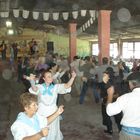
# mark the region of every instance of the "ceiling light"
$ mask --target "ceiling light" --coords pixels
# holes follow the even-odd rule
[[[7,32],[8,35],[13,35],[14,34],[14,30],[13,29],[9,29]]]
[[[10,21],[6,21],[6,27],[12,27],[12,22]]]

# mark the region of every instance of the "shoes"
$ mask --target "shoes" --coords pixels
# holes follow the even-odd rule
[[[110,136],[112,136],[113,132],[112,130],[108,131],[110,130],[104,130],[104,133]]]

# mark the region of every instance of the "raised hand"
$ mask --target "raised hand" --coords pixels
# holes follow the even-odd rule
[[[74,71],[73,70],[71,74],[74,79],[76,76],[76,72]]]
[[[24,75],[23,78],[25,78],[27,80],[31,81],[31,80],[35,81],[36,79],[36,75],[32,74],[29,75],[31,76],[28,76]]]

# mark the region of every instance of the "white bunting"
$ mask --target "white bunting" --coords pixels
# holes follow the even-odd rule
[[[27,19],[29,15],[29,11],[25,10],[24,9],[22,14],[23,18]]]
[[[68,20],[69,14],[68,12],[63,12],[62,15],[64,20]]]
[[[90,23],[93,24],[93,18],[90,18]]]
[[[33,14],[33,19],[36,20],[39,18],[39,12],[35,12],[31,13]]]
[[[85,25],[83,25],[82,28],[83,31],[85,31]]]
[[[87,16],[86,15],[87,10],[81,10],[81,16],[83,17]]]
[[[80,27],[80,31],[82,32],[82,27]]]
[[[98,11],[96,11],[95,14],[95,18],[98,18]]]
[[[74,19],[77,19],[78,15],[78,11],[73,11],[72,14]]]
[[[95,21],[95,10],[89,10],[90,16],[94,18]]]
[[[0,17],[5,18],[9,17],[9,12],[0,12]]]
[[[0,17],[5,18],[9,17],[9,12],[0,12]]]
[[[49,20],[49,13],[43,13],[43,18],[45,21]]]
[[[5,18],[9,17],[9,11],[8,11],[6,12],[5,13]]]
[[[86,21],[85,26],[85,28],[88,28],[88,25]]]
[[[90,27],[90,20],[88,20],[87,23],[88,27]]]
[[[18,18],[19,16],[19,9],[13,9],[13,14],[15,18]]]
[[[5,12],[0,12],[0,17],[4,18],[5,16]]]
[[[59,13],[57,12],[58,13],[53,13],[53,20],[58,20],[59,18]]]

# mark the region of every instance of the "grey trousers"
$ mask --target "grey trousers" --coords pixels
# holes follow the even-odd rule
[[[140,140],[140,136],[130,135],[129,135],[123,131],[121,131],[119,135],[119,140]]]

